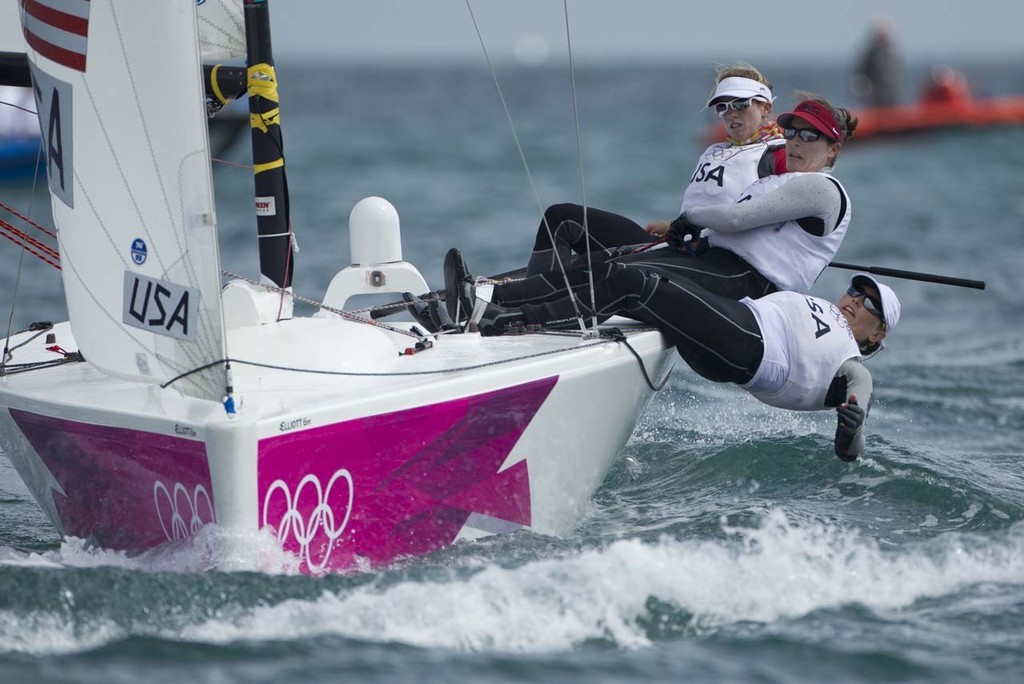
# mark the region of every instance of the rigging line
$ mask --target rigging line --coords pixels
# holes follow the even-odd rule
[[[223,363],[252,366],[272,370],[330,376],[359,377],[400,377],[441,375],[502,365],[524,360],[572,352],[600,345],[620,341],[612,338],[602,337],[578,346],[547,350],[524,355],[463,366],[417,371],[378,372],[336,371],[283,366],[235,358],[231,357],[214,361],[185,372],[159,385],[163,389],[192,374],[200,372]]]
[[[0,376],[7,375],[14,375],[30,371],[47,369],[71,363],[85,362],[84,359],[78,351],[68,356],[58,359],[46,361],[12,364],[7,365],[5,368],[0,369]]]
[[[636,359],[639,365],[642,374],[647,385],[655,392],[660,391],[667,383],[671,375],[671,365],[668,371],[659,383],[655,384],[651,379],[643,359],[637,351],[630,344],[625,334],[618,328],[614,328],[602,332],[602,337],[617,342],[623,343]]]
[[[326,305],[322,302],[300,295],[281,287],[267,283],[257,281],[237,274],[222,268],[221,273],[228,277],[237,279],[266,290],[280,293],[289,296],[295,300],[315,306],[321,309],[338,315],[345,320],[353,322],[366,324],[401,335],[412,337],[418,340],[424,340],[425,338],[410,331],[358,316],[353,312],[347,311]]]
[[[27,233],[22,232],[23,239],[11,300],[11,304],[4,345],[4,349],[0,358],[0,375],[6,371],[6,362],[10,352],[9,347],[18,294],[23,267],[25,254],[28,250],[27,243],[28,237]],[[29,200],[28,216],[31,215],[43,149],[41,144],[37,154],[36,167]]]
[[[583,226],[587,257],[587,263],[592,316],[591,321],[592,329],[596,329],[598,325],[596,310],[595,290],[589,236],[587,207],[582,150],[581,131],[575,75],[568,9],[568,0],[563,0],[568,55],[574,120],[575,126],[577,149],[577,156],[580,184],[581,201],[583,209]]]
[[[47,323],[45,327],[41,328],[37,332],[13,347],[10,347],[4,350],[4,361],[10,360],[13,356],[13,352],[26,345],[40,336],[50,332],[54,327],[52,323]],[[35,362],[27,365],[33,365],[40,362]],[[0,376],[4,373],[0,370]],[[23,366],[27,364],[19,364]],[[32,328],[29,329],[31,332]]]
[[[57,239],[57,234],[38,223],[32,220],[27,217],[3,202],[0,202],[0,209],[4,210],[31,226],[41,231],[50,237]],[[41,148],[38,154],[41,155],[42,151]],[[37,167],[38,165],[38,156],[37,158]],[[33,192],[35,188],[33,185]]]
[[[20,246],[34,256],[48,264],[60,270],[59,255],[56,250],[28,235],[23,231],[8,223],[0,219],[0,235],[14,243],[19,245],[19,237],[22,241]]]
[[[541,213],[543,222],[547,230],[554,254],[558,263],[571,302],[582,333],[587,331],[578,304],[577,299],[571,287],[566,270],[560,255],[555,247],[554,237],[546,217],[543,204],[540,198],[509,110],[488,52],[477,21],[470,4],[470,0],[466,0],[466,4],[494,83],[509,125],[534,198]]]
[[[252,164],[246,164],[229,160],[211,157],[211,162],[213,162],[227,166],[233,167],[237,167],[242,169],[252,171],[254,167]]]

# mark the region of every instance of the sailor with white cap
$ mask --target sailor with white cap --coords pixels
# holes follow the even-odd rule
[[[863,427],[874,384],[862,361],[877,352],[900,319],[900,302],[892,289],[864,273],[853,276],[849,288],[836,303],[795,291],[777,291],[757,299],[745,298],[738,300],[711,292],[688,278],[665,278],[656,270],[624,265],[613,260],[594,265],[595,309],[587,298],[527,298],[521,281],[491,282],[485,289],[478,286],[457,249],[451,249],[445,263],[446,301],[471,314],[470,321],[485,336],[498,335],[533,325],[554,329],[576,326],[577,307],[584,318],[596,317],[600,321],[618,314],[659,327],[693,370],[710,381],[736,383],[768,405],[791,410],[838,410],[834,449],[841,460],[854,460],[864,449]]]

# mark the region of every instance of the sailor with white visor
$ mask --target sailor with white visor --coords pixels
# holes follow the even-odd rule
[[[688,209],[734,203],[742,191],[760,178],[786,172],[785,144],[781,129],[771,117],[774,98],[770,84],[757,72],[734,68],[720,73],[713,92],[705,104],[718,116],[726,137],[725,141],[712,144],[701,154],[689,184],[684,192],[680,213]]]
[[[742,100],[755,98],[763,102],[771,104],[775,99],[770,88],[767,84],[748,78],[735,76],[722,79],[717,83],[714,94],[708,100],[705,106],[711,108],[716,104],[737,100]]]

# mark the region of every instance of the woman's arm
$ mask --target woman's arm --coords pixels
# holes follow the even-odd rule
[[[864,425],[870,405],[873,388],[873,381],[870,373],[859,359],[849,359],[842,364],[837,372],[836,377],[846,377],[846,400],[837,407],[838,422],[834,445],[837,456],[844,461],[854,461],[863,451],[865,446]]]
[[[755,197],[745,193],[734,205],[698,207],[684,211],[684,216],[693,223],[702,227],[725,233],[734,233],[785,221],[813,218],[833,230],[843,202],[839,187],[825,175],[815,173],[798,176],[773,191]]]

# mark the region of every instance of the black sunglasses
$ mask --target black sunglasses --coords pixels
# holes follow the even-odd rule
[[[713,105],[714,112],[719,116],[723,116],[727,111],[731,110],[739,112],[748,109],[752,103],[753,99],[752,97],[744,100],[736,100],[728,102],[718,102]]]
[[[811,129],[803,128],[783,128],[783,135],[785,139],[792,139],[798,136],[802,142],[813,142],[818,140],[824,135],[819,132]]]
[[[884,318],[880,302],[866,293],[855,285],[851,285],[847,290],[847,294],[851,297],[864,297],[863,306],[868,312],[878,317],[884,321]]]

